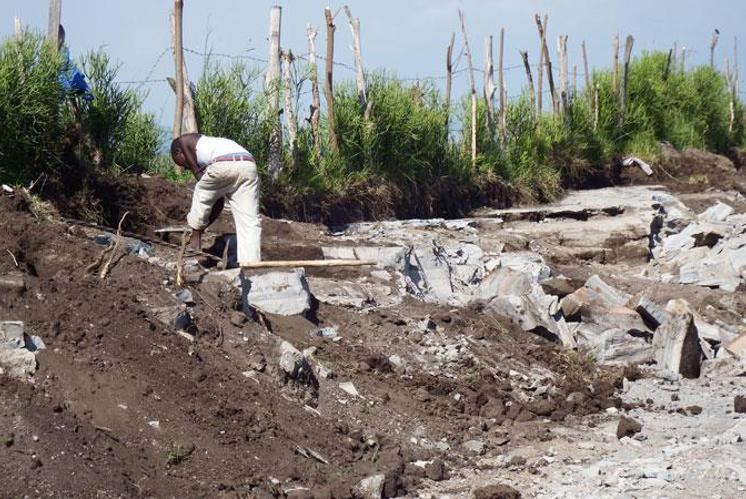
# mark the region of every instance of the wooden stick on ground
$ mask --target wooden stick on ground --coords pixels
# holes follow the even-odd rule
[[[125,212],[122,216],[119,222],[115,241],[113,246],[108,260],[103,266],[99,275],[100,279],[104,279],[108,274],[117,249],[121,243],[122,235],[122,226],[125,219],[129,212]]]
[[[240,264],[241,268],[249,269],[256,268],[310,267],[325,267],[348,266],[361,266],[376,265],[377,262],[373,260],[341,259],[331,260],[300,260],[278,261],[262,261]]]

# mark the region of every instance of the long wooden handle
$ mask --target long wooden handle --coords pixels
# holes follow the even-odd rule
[[[299,260],[277,261],[262,261],[240,264],[241,268],[251,269],[252,268],[266,268],[301,267],[326,267],[349,266],[362,266],[375,265],[378,263],[373,260],[341,259],[330,259],[328,260]]]

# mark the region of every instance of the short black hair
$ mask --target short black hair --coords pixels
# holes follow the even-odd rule
[[[179,138],[173,139],[170,149],[172,157],[179,151],[182,149],[180,141],[180,136]]]

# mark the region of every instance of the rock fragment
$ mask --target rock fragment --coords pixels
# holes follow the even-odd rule
[[[522,497],[520,492],[508,485],[504,484],[497,484],[479,488],[478,488],[473,491],[473,499],[519,499]]]
[[[301,315],[311,310],[311,297],[305,275],[301,269],[290,272],[270,272],[254,276],[243,280],[242,286],[249,288],[242,290],[242,295],[246,298],[244,303],[265,313],[287,316]]]
[[[616,434],[618,439],[625,437],[631,437],[638,433],[643,429],[640,423],[634,419],[624,416],[622,416],[619,421],[617,428]]]
[[[738,395],[737,394],[734,398],[734,411],[737,413],[746,413],[746,396]]]
[[[695,378],[699,377],[701,365],[703,358],[703,353],[694,319],[688,304],[685,300],[678,299],[669,301],[665,310],[670,314],[670,318],[656,330],[653,340],[653,347],[655,351],[655,359],[658,365],[673,372],[678,373],[687,378]]]
[[[386,479],[385,474],[378,474],[366,478],[360,481],[355,488],[355,491],[358,497],[362,499],[381,499],[383,496],[383,492]]]

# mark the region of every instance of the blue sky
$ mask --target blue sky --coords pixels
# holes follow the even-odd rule
[[[367,69],[384,68],[406,78],[444,75],[445,49],[453,31],[457,31],[457,52],[461,43],[457,11],[464,10],[476,67],[482,67],[484,36],[491,34],[497,36],[501,27],[505,27],[505,67],[521,65],[518,49],[527,49],[532,62],[537,60],[538,42],[533,13],[549,13],[549,44],[553,50],[558,35],[567,33],[570,71],[575,63],[582,68],[580,42],[586,40],[591,66],[610,66],[613,34],[636,36],[634,54],[653,49],[666,50],[675,42],[690,49],[686,60],[692,64],[707,63],[712,29],[719,28],[721,35],[715,61],[720,67],[726,54],[732,59],[734,38],[746,19],[746,0],[444,0],[374,1],[348,0],[353,14],[361,20],[363,62]],[[169,51],[169,12],[174,3],[169,0],[63,0],[62,20],[68,33],[67,41],[74,56],[91,49],[102,48],[122,64],[119,77],[121,81],[164,78],[173,73],[173,62]],[[313,0],[279,1],[255,0],[185,0],[184,46],[203,52],[206,45],[216,53],[267,58],[268,9],[276,3],[283,7],[282,45],[302,55],[307,51],[305,28],[309,21],[321,29],[317,41],[317,52],[324,53],[323,8],[330,3]],[[20,15],[23,25],[46,31],[48,4],[46,0],[2,0],[0,7],[0,37],[13,33],[13,15]],[[173,115],[173,95],[166,83],[158,81],[139,86],[149,94],[145,105],[165,125],[169,125]],[[336,60],[352,65],[351,36],[344,12],[337,17]],[[524,70],[519,67],[505,72],[508,95],[519,94],[525,82]],[[202,56],[186,54],[190,75],[196,78],[202,67]],[[746,34],[741,30],[739,65],[743,75],[746,71]],[[459,94],[467,91],[468,76],[461,72],[454,83],[454,91]],[[337,81],[354,77],[349,70],[339,67],[334,75]],[[334,11],[345,3],[331,2]]]

